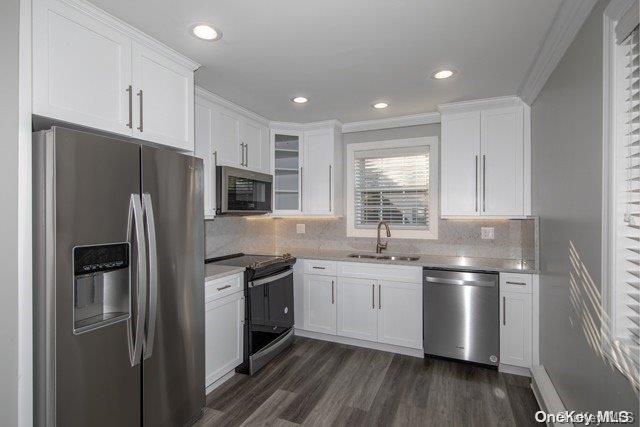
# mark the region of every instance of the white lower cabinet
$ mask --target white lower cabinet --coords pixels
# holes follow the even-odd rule
[[[337,313],[338,335],[353,338],[372,341],[377,341],[378,327],[378,312],[375,303],[375,296],[376,286],[372,280],[338,277],[338,309]]]
[[[336,334],[336,316],[335,291],[336,281],[335,277],[305,274],[303,280],[303,311],[304,315],[303,322],[303,329],[332,335]]]
[[[535,275],[524,274],[502,273],[500,277],[500,364],[527,368],[531,368],[534,362],[536,350],[535,339],[537,320],[534,314],[534,302],[537,295]]]
[[[378,316],[377,320],[378,342],[388,344],[414,348],[422,348],[422,302],[421,287],[415,284],[385,281],[380,281],[378,285]]]
[[[244,297],[244,293],[242,291],[205,303],[205,386],[207,387],[242,363],[243,357]]]

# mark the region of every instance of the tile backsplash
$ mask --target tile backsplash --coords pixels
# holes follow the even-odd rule
[[[237,252],[258,253],[284,252],[296,249],[320,249],[364,251],[375,251],[376,238],[363,238],[347,237],[345,219],[312,219],[308,218],[274,219],[251,219],[235,217],[220,217],[206,222],[206,256],[211,257]],[[455,255],[475,257],[536,260],[536,232],[537,226],[535,218],[525,220],[439,220],[438,239],[432,240],[406,239],[394,239],[392,227],[392,236],[389,240],[388,252],[413,253],[435,255]],[[494,227],[495,235],[493,240],[481,240],[481,227]],[[296,230],[298,224],[305,224],[305,234],[298,234]]]

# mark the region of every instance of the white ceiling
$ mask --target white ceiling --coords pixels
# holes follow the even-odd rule
[[[96,5],[154,37],[203,65],[196,75],[197,84],[225,98],[272,120],[302,122],[335,119],[348,122],[434,111],[439,103],[516,94],[549,28],[562,0],[205,0],[90,0]],[[188,33],[189,24],[202,21],[209,22],[222,31],[224,37],[218,42],[199,41]],[[453,67],[460,72],[455,78],[443,81],[432,80],[429,76],[435,69]],[[311,101],[305,105],[294,105],[288,100],[295,95],[307,95]],[[375,110],[370,106],[379,99],[391,105],[385,110]]]

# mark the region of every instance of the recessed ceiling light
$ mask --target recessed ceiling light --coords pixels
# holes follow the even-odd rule
[[[388,107],[389,106],[388,103],[384,102],[379,102],[373,105],[373,107],[377,109],[384,109]]]
[[[456,72],[451,70],[445,69],[437,71],[431,75],[435,79],[446,79],[452,77],[455,73]]]
[[[292,102],[299,104],[303,104],[308,102],[308,98],[302,96],[298,96],[291,99]]]
[[[211,26],[207,24],[196,24],[191,27],[191,31],[194,36],[200,39],[208,41],[217,41],[222,37],[222,33]]]

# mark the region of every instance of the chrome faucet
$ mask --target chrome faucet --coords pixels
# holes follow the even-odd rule
[[[384,242],[386,243],[381,243],[380,235],[380,231],[383,224],[384,225],[386,229],[386,233],[387,237],[391,237],[390,229],[389,226],[388,222],[382,220],[378,223],[377,230],[377,238],[376,253],[382,253],[383,250],[387,249],[388,243],[388,241]]]

